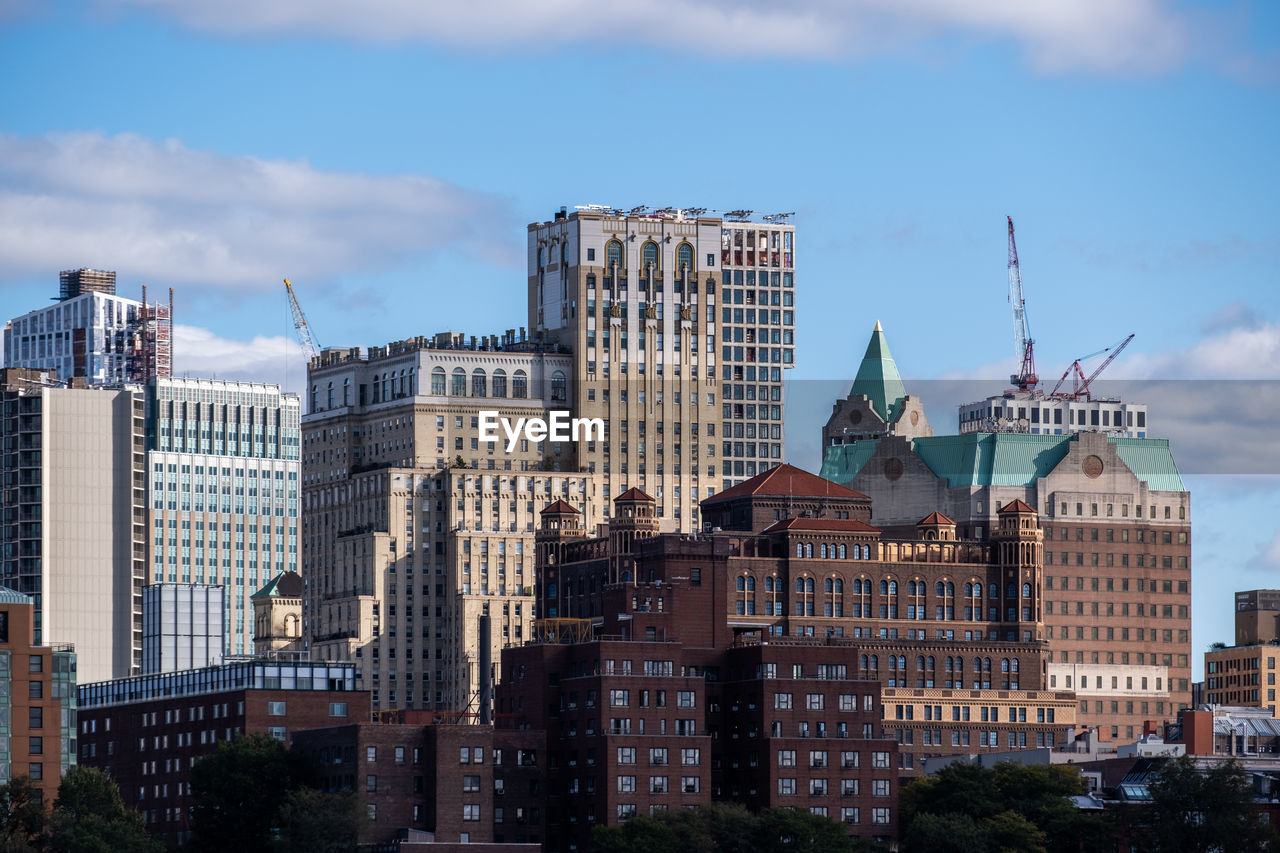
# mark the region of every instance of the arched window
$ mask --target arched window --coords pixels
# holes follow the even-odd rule
[[[445,370],[441,367],[436,367],[432,369],[431,378],[431,395],[442,396],[446,394],[446,375]]]
[[[745,578],[742,576],[738,576],[736,580],[736,587],[737,591],[745,591]]]
[[[527,376],[523,369],[517,369],[512,376],[512,389],[511,396],[514,398],[524,398],[528,397]]]
[[[1009,659],[1001,659],[1001,670],[1004,674],[1009,672]]]
[[[862,670],[868,670],[868,655],[864,654],[860,656],[860,664],[859,668]]]
[[[871,547],[868,545],[863,545],[861,549],[862,555],[862,559],[871,559]]]
[[[898,587],[897,582],[892,580],[889,582],[888,593],[891,596],[896,596],[898,593]]]
[[[350,388],[351,382],[349,377],[344,379],[343,390],[343,405],[347,406],[351,405],[350,394]]]
[[[804,554],[804,547],[802,543],[796,542],[796,558],[803,558]]]
[[[973,586],[973,594],[975,598],[981,599],[983,595],[983,589],[981,583],[975,583]]]
[[[746,589],[749,591],[756,591],[756,579],[752,576],[748,576],[746,579]]]
[[[1011,671],[1015,673],[1019,672],[1019,659],[1014,657],[1011,661]]]
[[[946,582],[946,595],[953,597],[955,594],[955,586],[953,582]]]
[[[945,586],[943,582],[940,581],[935,584],[935,594],[939,597],[945,596]]]
[[[682,280],[693,274],[693,248],[688,242],[682,242],[677,248],[677,270]]]
[[[828,547],[826,543],[822,543],[820,546],[820,554],[821,558],[826,559],[828,556]]]
[[[450,392],[452,396],[466,396],[466,382],[467,378],[465,370],[460,367],[453,369],[452,375]]]
[[[812,543],[806,543],[805,548],[805,558],[813,558],[813,548]]]
[[[507,395],[507,376],[503,369],[499,368],[494,370],[491,382],[491,388],[492,396],[496,398],[505,398]]]
[[[969,598],[973,596],[973,583],[966,583],[964,586],[964,597]]]
[[[1022,598],[1031,598],[1031,585],[1028,583],[1024,583],[1022,587]]]
[[[916,667],[918,671],[923,671],[925,668],[925,658],[922,656],[917,656]]]
[[[870,665],[869,669],[874,671],[878,669],[878,655],[874,654],[870,656]]]
[[[483,369],[477,368],[472,373],[471,396],[482,397],[487,396],[487,377]]]
[[[327,388],[327,403],[326,408],[334,408],[334,392],[333,383],[329,381]]]
[[[839,559],[846,559],[846,545],[842,544],[839,547]]]
[[[642,264],[642,275],[649,276],[652,270],[656,272],[659,266],[659,257],[657,244],[651,241],[648,241],[643,244],[641,256]]]
[[[880,595],[888,595],[888,583],[885,579],[880,582]]]
[[[834,588],[833,580],[831,578],[827,578],[824,582],[824,592],[828,593],[832,593]]]
[[[839,578],[834,578],[834,592],[838,594],[843,594],[843,581]]]
[[[814,592],[814,582],[812,578],[805,578],[805,591],[810,594]]]
[[[803,578],[798,577],[795,581],[795,593],[803,593],[804,589],[804,583]]]
[[[551,385],[551,400],[554,402],[563,402],[567,400],[567,391],[565,374],[561,370],[557,370],[552,374]]]
[[[606,275],[612,275],[616,266],[618,271],[621,271],[623,264],[622,244],[616,240],[611,240],[606,245]]]

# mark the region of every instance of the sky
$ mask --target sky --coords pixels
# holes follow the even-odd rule
[[[300,392],[306,372],[280,279],[290,277],[321,346],[368,346],[448,329],[479,336],[525,325],[525,225],[581,203],[791,212],[797,232],[797,358],[787,415],[789,461],[815,470],[831,397],[845,392],[877,319],[907,382],[930,380],[929,417],[939,431],[954,431],[954,403],[934,380],[989,380],[991,393],[1004,389],[1015,358],[1006,276],[1006,215],[1014,217],[1031,330],[1041,375],[1055,379],[1073,359],[1137,335],[1105,375],[1149,396],[1154,434],[1167,435],[1193,494],[1193,653],[1231,636],[1233,590],[1280,586],[1280,449],[1280,169],[1280,4],[1259,1],[1021,0],[672,0],[427,3],[400,0],[0,0],[0,310],[7,319],[48,303],[62,268],[115,269],[123,296],[175,288],[177,371],[283,383]]]

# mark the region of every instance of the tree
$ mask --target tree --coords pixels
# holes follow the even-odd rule
[[[125,807],[115,781],[96,768],[75,766],[62,778],[49,822],[51,830],[48,847],[56,853],[159,853],[165,848],[161,842],[148,836],[141,816]]]
[[[916,779],[902,789],[900,796],[903,841],[908,850],[941,850],[962,853],[980,850],[1013,850],[1029,853],[1072,853],[1104,847],[1111,831],[1101,817],[1081,812],[1070,798],[1085,792],[1085,783],[1076,768],[1059,765],[1021,765],[1006,761],[991,769],[955,761],[933,776]]]
[[[289,792],[280,810],[278,824],[280,837],[274,848],[283,853],[344,853],[356,850],[369,824],[367,806],[356,793],[327,793],[304,787]]]
[[[221,851],[234,850],[246,853],[271,850],[273,833],[280,825],[281,810],[291,793],[302,785],[306,775],[304,760],[299,754],[290,752],[277,739],[258,733],[221,743],[215,752],[197,761],[191,771],[191,786],[196,802],[192,809],[193,845],[197,850]]]
[[[41,791],[25,776],[19,776],[0,786],[0,851],[7,853],[16,853],[35,849],[44,831],[47,818]]]
[[[755,814],[738,803],[714,803],[691,809],[680,809],[652,817],[637,817],[619,826],[595,828],[592,837],[592,850],[602,853],[795,853],[800,850],[821,853],[852,853],[854,847],[843,826],[829,818],[792,808],[774,808]]]
[[[1260,821],[1249,776],[1235,760],[1200,768],[1194,759],[1184,755],[1164,762],[1147,783],[1152,801],[1147,814],[1148,836],[1154,851],[1237,853],[1280,849],[1280,842],[1274,829]]]

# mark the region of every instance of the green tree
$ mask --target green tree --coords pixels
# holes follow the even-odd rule
[[[639,816],[619,826],[606,827],[602,825],[595,827],[592,833],[591,850],[597,853],[659,853],[659,851],[676,851],[685,849],[680,844],[675,833],[666,821],[644,816]]]
[[[56,853],[159,853],[165,848],[161,842],[148,836],[141,815],[125,807],[115,781],[96,768],[75,766],[62,779],[49,821],[50,829],[48,848]]]
[[[956,761],[933,776],[920,778],[903,787],[900,796],[901,829],[907,850],[934,851],[1009,850],[1030,853],[1074,853],[1105,847],[1111,831],[1102,817],[1080,811],[1070,797],[1084,793],[1086,785],[1076,768],[1060,765],[1020,765],[1008,761],[990,769]]]
[[[307,774],[304,760],[299,754],[288,751],[278,740],[264,734],[252,734],[221,743],[215,752],[197,761],[191,772],[192,792],[196,801],[192,810],[193,846],[196,850],[253,852],[271,850],[275,833],[279,830],[282,810],[291,792],[302,786]]]
[[[592,850],[601,853],[797,853],[802,850],[817,853],[852,853],[854,846],[842,825],[830,819],[801,809],[775,807],[755,815],[739,803],[713,803],[693,809],[680,809],[652,817],[637,817],[619,826],[595,828],[592,837]]]
[[[1260,821],[1249,776],[1243,768],[1234,760],[1199,769],[1194,758],[1184,755],[1164,762],[1148,782],[1151,799],[1147,821],[1150,849],[1157,851],[1240,853],[1280,849],[1280,842],[1274,829]]]
[[[274,848],[282,853],[344,853],[356,850],[366,834],[369,826],[367,807],[362,798],[353,792],[327,793],[303,786],[288,793],[279,813],[279,838]]]
[[[814,853],[847,853],[853,849],[844,826],[826,817],[799,808],[772,808],[761,812],[756,826],[757,848],[764,853],[781,853],[785,851],[810,851]]]
[[[17,853],[36,849],[44,832],[47,816],[40,789],[33,785],[29,777],[19,776],[0,786],[0,851],[7,853]]]

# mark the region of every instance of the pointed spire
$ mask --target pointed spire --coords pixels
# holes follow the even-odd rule
[[[899,373],[888,346],[881,324],[877,321],[874,330],[850,391],[851,395],[868,397],[875,411],[889,424],[895,420],[906,393]]]

